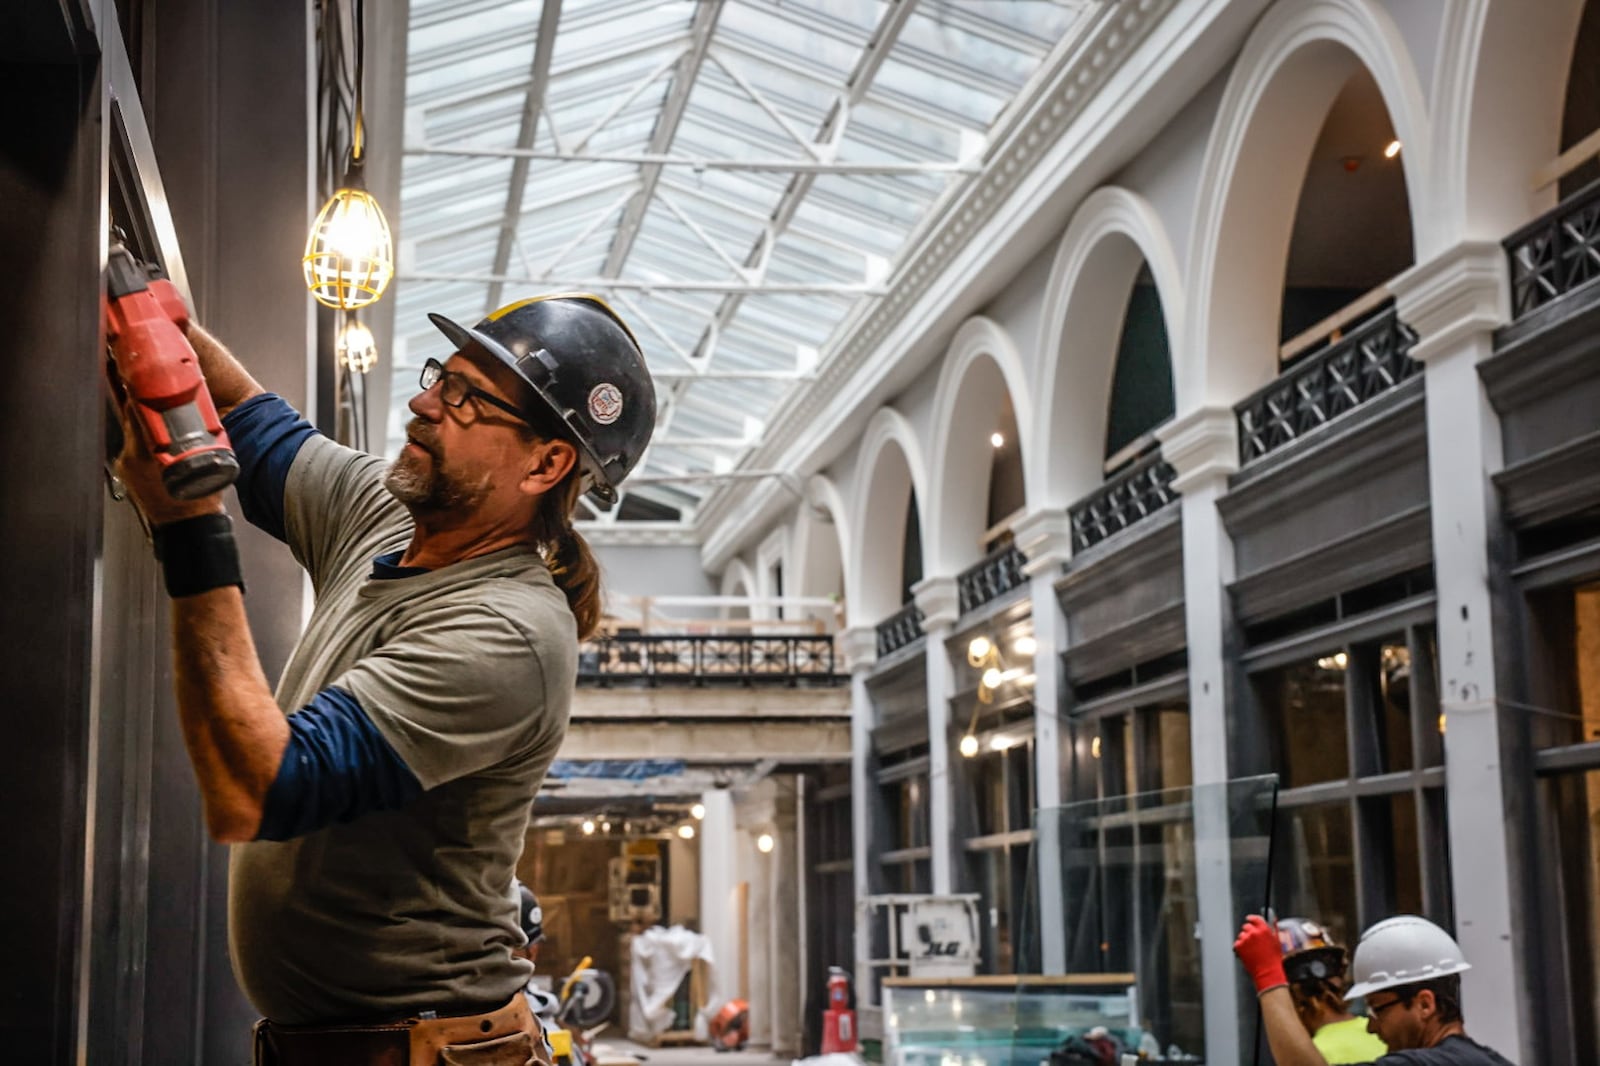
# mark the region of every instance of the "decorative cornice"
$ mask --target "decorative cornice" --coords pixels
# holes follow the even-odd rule
[[[871,670],[877,660],[877,635],[875,626],[853,626],[840,631],[836,638],[837,647],[846,664],[848,670],[851,674]]]
[[[1388,288],[1395,294],[1398,317],[1415,330],[1419,338],[1410,353],[1412,358],[1425,363],[1437,355],[1449,352],[1464,339],[1476,335],[1488,335],[1510,320],[1508,268],[1505,253],[1499,243],[1468,241],[1457,244],[1423,264],[1418,264],[1391,281]]]
[[[1189,411],[1155,430],[1161,445],[1162,457],[1177,471],[1172,485],[1181,495],[1217,481],[1223,481],[1238,469],[1237,414],[1230,408],[1208,406]]]
[[[1012,524],[1012,530],[1015,543],[1026,559],[1023,570],[1031,578],[1042,574],[1055,576],[1072,556],[1071,519],[1066,509],[1047,508],[1029,512]]]
[[[922,628],[924,633],[931,633],[936,630],[953,626],[960,616],[958,583],[953,576],[931,576],[912,585],[913,600],[923,615]]]
[[[825,418],[827,407],[840,396],[866,396],[858,376],[934,283],[954,273],[972,277],[978,266],[963,258],[977,233],[1024,192],[1034,175],[1056,169],[1039,167],[1046,155],[1064,143],[1072,151],[1081,150],[1082,130],[1077,138],[1065,137],[1102,89],[1180,0],[1132,0],[1106,6],[1102,19],[1072,48],[1064,51],[1056,68],[1038,76],[1038,89],[1031,101],[1016,107],[1009,122],[993,136],[997,146],[985,160],[981,172],[936,214],[916,250],[907,256],[884,297],[862,305],[834,332],[841,340],[823,355],[817,377],[782,403],[761,444],[746,459],[751,468],[784,468],[795,465],[789,454],[808,435],[829,434],[841,417]],[[738,549],[738,539],[773,497],[769,486],[751,492],[714,491],[697,509],[696,524],[706,535],[707,564],[713,566]],[[983,241],[984,256],[998,256],[1007,241]],[[1155,87],[1170,61],[1169,57],[1142,92]],[[1116,124],[1108,123],[1093,136],[1107,137]],[[896,344],[896,355],[904,357],[904,346]],[[1007,220],[1020,228],[1027,220]]]

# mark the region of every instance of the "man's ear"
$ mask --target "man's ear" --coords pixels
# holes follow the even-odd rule
[[[518,488],[527,495],[542,495],[550,491],[566,477],[577,463],[577,452],[575,446],[568,441],[557,439],[537,442],[530,450],[525,467],[525,474]]]
[[[1437,1012],[1437,1002],[1433,991],[1429,989],[1422,989],[1417,994],[1416,1001],[1423,1017],[1430,1017]]]

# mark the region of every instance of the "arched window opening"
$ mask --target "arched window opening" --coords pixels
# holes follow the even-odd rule
[[[1151,431],[1174,416],[1175,402],[1171,359],[1164,310],[1147,264],[1142,266],[1129,295],[1119,339],[1107,418],[1104,454],[1108,476],[1138,460],[1156,445]]]
[[[1404,147],[1398,141],[1380,89],[1364,68],[1350,78],[1329,110],[1311,155],[1301,189],[1289,247],[1280,322],[1281,361],[1287,364],[1316,352],[1382,308],[1384,300],[1380,287],[1413,264],[1412,225],[1403,165]],[[1328,321],[1354,306],[1355,310],[1348,319]]]
[[[904,529],[901,568],[901,604],[909,603],[913,598],[912,587],[922,580],[923,574],[922,541],[916,494],[914,490],[909,494]]]
[[[1019,437],[1013,406],[1008,393],[1003,393],[995,420],[995,427],[987,443],[993,449],[988,484],[988,497],[985,527],[988,531],[983,549],[986,553],[1009,538],[1009,532],[994,533],[997,527],[1025,507],[1024,478]]]
[[[1581,17],[1569,70],[1562,117],[1561,152],[1565,152],[1600,130],[1600,65],[1594,61],[1600,53],[1600,2],[1591,0],[1585,6]],[[1591,152],[1590,157],[1559,179],[1559,196],[1564,200],[1600,179],[1600,158]]]

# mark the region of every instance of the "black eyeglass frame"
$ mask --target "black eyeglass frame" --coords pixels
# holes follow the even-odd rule
[[[540,429],[529,416],[511,404],[472,384],[461,374],[446,370],[438,360],[431,357],[425,360],[419,376],[419,386],[425,392],[437,385],[441,385],[440,399],[446,404],[454,408],[461,408],[469,397],[478,398],[535,430]],[[455,399],[450,398],[453,391],[458,393]]]

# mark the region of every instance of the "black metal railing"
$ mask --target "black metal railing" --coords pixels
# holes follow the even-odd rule
[[[876,630],[877,638],[876,643],[878,656],[884,656],[911,644],[923,635],[922,625],[923,614],[913,601],[908,603],[877,625]]]
[[[1514,320],[1600,277],[1600,182],[1593,182],[1502,242],[1509,260],[1512,310]]]
[[[1415,332],[1400,320],[1392,304],[1354,328],[1339,341],[1297,363],[1268,385],[1236,407],[1241,465],[1252,462],[1320,428],[1331,420],[1384,394],[1420,371],[1420,365],[1408,355],[1417,340]]]
[[[977,563],[957,576],[959,613],[963,615],[1021,585],[1027,580],[1023,568],[1027,559],[1014,543],[1008,543],[990,553]]]
[[[844,683],[848,678],[837,669],[833,637],[822,635],[718,635],[710,634],[676,635],[615,634],[586,641],[580,648],[578,682],[592,684],[698,685],[713,682],[733,682],[754,685],[828,685]]]
[[[1073,550],[1081,551],[1153,515],[1178,499],[1179,493],[1171,486],[1176,473],[1157,451],[1117,474],[1093,492],[1069,508]]]

